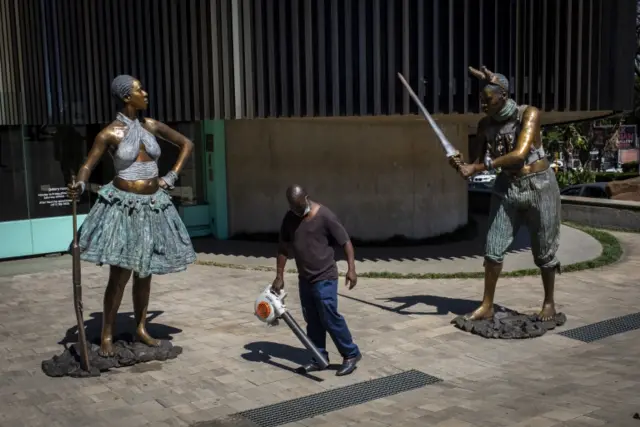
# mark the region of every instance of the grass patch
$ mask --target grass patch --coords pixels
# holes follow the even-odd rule
[[[573,272],[590,269],[603,267],[614,263],[620,260],[623,254],[623,250],[618,240],[609,232],[576,224],[566,222],[563,224],[582,231],[594,237],[602,246],[602,252],[597,258],[568,265],[562,267],[562,272]],[[363,273],[358,273],[358,277],[363,278],[396,279],[442,279],[465,278],[484,278],[484,272],[436,273],[407,273],[385,272],[365,272]],[[275,272],[275,267],[257,266],[223,263],[212,261],[205,261],[197,260],[194,264],[226,268],[240,269],[254,271],[271,271]],[[516,277],[533,276],[539,274],[539,269],[528,269],[511,271],[502,273],[500,277]],[[288,269],[287,273],[297,273],[297,269]],[[339,276],[345,276],[341,272]]]

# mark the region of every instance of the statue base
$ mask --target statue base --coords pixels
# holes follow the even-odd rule
[[[182,347],[174,346],[170,341],[162,340],[160,345],[156,347],[149,346],[141,342],[133,341],[130,336],[116,339],[113,345],[115,356],[105,357],[99,354],[100,346],[92,343],[88,343],[90,372],[83,370],[80,361],[80,351],[77,342],[70,346],[59,356],[54,356],[50,359],[42,362],[41,367],[43,372],[50,377],[62,377],[67,376],[75,378],[93,377],[100,376],[102,372],[109,371],[110,369],[131,366],[136,364],[154,361],[163,361],[176,358],[183,351]]]
[[[544,322],[539,319],[537,314],[533,314],[529,315],[509,310],[496,312],[492,319],[474,320],[468,320],[463,316],[458,316],[451,321],[457,328],[486,338],[503,339],[518,339],[535,338],[544,335],[547,331],[563,325],[566,321],[566,316],[562,313],[557,313],[553,320]]]

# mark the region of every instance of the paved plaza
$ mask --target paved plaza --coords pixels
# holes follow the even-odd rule
[[[486,426],[640,426],[633,413],[640,412],[640,329],[587,343],[557,335],[560,331],[640,311],[639,273],[640,265],[640,234],[613,233],[621,242],[626,253],[619,263],[603,268],[559,275],[556,296],[560,309],[569,317],[566,325],[537,339],[516,341],[488,340],[455,329],[449,322],[454,316],[474,309],[482,293],[481,279],[415,280],[360,279],[352,292],[341,286],[340,308],[365,356],[353,376],[336,377],[331,370],[315,374],[319,381],[296,374],[293,369],[307,360],[307,354],[285,324],[267,329],[252,314],[254,298],[273,278],[274,273],[194,265],[185,273],[155,277],[152,289],[149,330],[158,336],[166,336],[185,350],[177,359],[134,366],[87,379],[50,378],[41,373],[40,362],[62,352],[62,343],[75,341],[70,265],[45,259],[30,262],[45,264],[47,268],[26,273],[20,264],[0,263],[0,335],[0,426],[226,426],[225,417],[239,412],[412,369],[441,378],[443,382],[292,423],[287,426],[424,426],[455,427]],[[502,278],[495,298],[499,304],[521,311],[537,311],[542,299],[542,287],[538,277]],[[99,336],[102,298],[109,269],[83,264],[85,318],[90,339]],[[287,275],[288,304],[295,318],[302,324],[294,275]],[[133,328],[131,296],[127,291],[121,309],[120,330]],[[341,362],[333,345],[329,344],[333,364]]]

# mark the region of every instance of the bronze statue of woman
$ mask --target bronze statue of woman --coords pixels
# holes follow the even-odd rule
[[[76,184],[69,184],[69,196],[77,199],[84,191],[90,174],[105,152],[109,152],[113,158],[116,175],[113,180],[98,191],[98,198],[78,232],[81,260],[101,265],[110,265],[109,281],[104,295],[103,320],[100,352],[102,356],[114,356],[112,343],[114,324],[126,285],[133,274],[133,288],[132,293],[138,339],[149,346],[158,346],[159,341],[151,337],[145,328],[152,276],[182,271],[197,258],[185,227],[166,189],[172,189],[193,148],[192,141],[163,123],[149,118],[138,119],[139,113],[148,107],[148,96],[139,80],[127,75],[120,75],[113,80],[111,90],[121,107],[115,119],[98,134],[85,162],[79,171]],[[159,177],[157,162],[162,151],[155,137],[169,141],[181,149],[174,167],[164,177]]]

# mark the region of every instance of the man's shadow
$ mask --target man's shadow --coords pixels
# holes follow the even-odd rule
[[[278,368],[294,373],[299,374],[305,377],[319,382],[323,381],[323,379],[305,372],[300,368],[293,368],[273,360],[273,358],[287,360],[292,363],[301,366],[310,362],[312,357],[309,351],[303,348],[294,347],[290,345],[263,341],[246,344],[244,348],[249,351],[241,356],[245,360],[253,362],[265,363]],[[337,370],[340,365],[334,364],[330,364],[327,369],[333,370]]]
[[[400,304],[399,306],[393,307],[360,299],[344,294],[340,294],[341,297],[382,309],[383,310],[403,315],[445,315],[449,314],[464,315],[472,312],[480,306],[481,301],[445,297],[433,295],[421,295],[384,298],[385,302],[390,303]],[[435,307],[435,310],[429,311],[406,311],[419,304]],[[498,305],[493,305],[497,312],[505,308]]]
[[[171,341],[174,335],[182,332],[182,330],[177,328],[157,323],[150,323],[156,318],[161,315],[164,311],[149,311],[147,318],[147,330],[151,336],[157,339]],[[122,312],[117,315],[114,327],[114,342],[118,339],[129,339],[134,336],[136,326],[134,312]],[[84,320],[85,332],[88,342],[99,345],[101,336],[103,312],[95,312],[90,314],[90,318]],[[58,344],[63,345],[66,349],[68,345],[73,343],[78,342],[78,326],[74,325],[66,331],[64,338]]]

